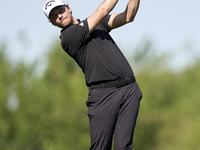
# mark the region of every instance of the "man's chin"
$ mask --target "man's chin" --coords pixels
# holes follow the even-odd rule
[[[65,27],[69,26],[69,23],[68,23],[64,21],[61,23],[61,25],[64,29]]]

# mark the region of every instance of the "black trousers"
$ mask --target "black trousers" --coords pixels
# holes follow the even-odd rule
[[[132,150],[132,145],[134,130],[139,109],[140,105],[140,101],[142,97],[142,94],[137,82],[135,82],[128,85],[118,88],[114,87],[108,88],[94,89],[90,89],[88,99],[86,103],[88,107],[88,112],[90,128],[91,145],[90,150],[111,150],[112,146],[112,140],[114,135],[114,150]]]

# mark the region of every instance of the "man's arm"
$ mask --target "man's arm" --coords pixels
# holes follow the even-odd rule
[[[108,27],[110,30],[121,26],[133,21],[135,17],[139,7],[140,0],[129,0],[129,1],[125,10],[123,13],[120,13],[111,15],[110,19],[108,23]]]
[[[104,2],[100,4],[96,11],[87,19],[90,33],[92,32],[97,25],[101,22],[103,18],[107,16],[112,10],[115,6],[117,4],[118,0],[104,0]]]

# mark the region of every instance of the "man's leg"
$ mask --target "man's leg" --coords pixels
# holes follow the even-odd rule
[[[140,89],[136,82],[135,83],[128,85],[120,89],[123,90],[120,92],[124,93],[124,96],[121,103],[117,121],[114,133],[114,150],[132,150],[132,145],[134,130],[137,118],[140,105],[140,101],[142,97],[142,94]]]
[[[108,88],[104,89],[94,89],[89,91],[89,95],[88,99],[86,103],[88,107],[88,113],[90,124],[91,147],[90,150],[111,150],[112,144],[112,140],[118,113],[118,109],[120,104],[120,100],[122,97],[119,92],[119,89],[115,88]]]

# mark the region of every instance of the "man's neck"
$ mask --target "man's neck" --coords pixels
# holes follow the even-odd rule
[[[79,22],[74,16],[73,19],[73,24],[78,24]]]

